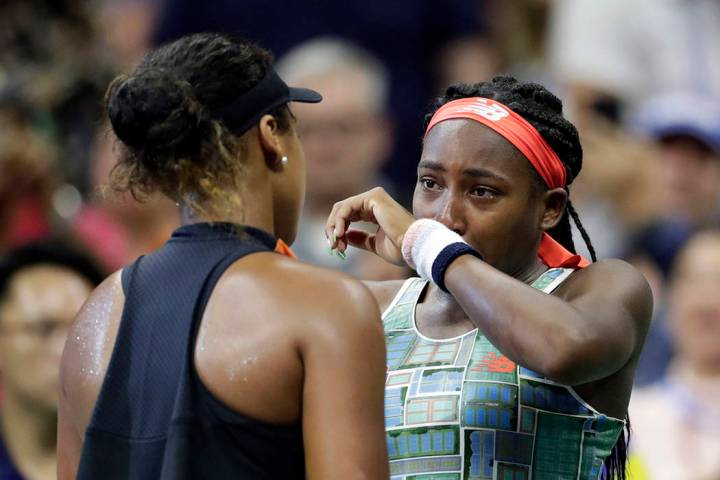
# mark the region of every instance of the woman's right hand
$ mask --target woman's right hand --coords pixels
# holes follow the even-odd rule
[[[326,225],[326,236],[332,248],[344,253],[349,245],[369,251],[379,256],[390,263],[401,266],[406,265],[401,252],[402,242],[406,231],[415,220],[411,213],[394,200],[382,187],[376,188],[336,203],[329,216]],[[375,234],[355,229],[350,229],[351,223],[357,221],[371,222],[379,226]]]

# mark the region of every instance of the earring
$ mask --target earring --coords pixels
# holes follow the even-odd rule
[[[281,162],[283,166],[287,166],[288,162],[289,161],[287,156],[282,156],[281,161]]]

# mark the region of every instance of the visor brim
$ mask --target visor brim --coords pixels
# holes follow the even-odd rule
[[[305,103],[318,103],[322,101],[322,95],[319,93],[311,89],[305,88],[289,87],[289,101]]]

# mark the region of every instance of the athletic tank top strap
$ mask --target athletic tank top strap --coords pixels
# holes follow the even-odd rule
[[[572,268],[566,268],[558,267],[556,268],[550,268],[541,274],[531,285],[534,288],[548,294],[555,290],[558,287],[576,270]]]
[[[218,279],[231,264],[250,253],[272,251],[276,243],[274,237],[257,229],[224,223],[187,225],[178,229],[161,249],[139,259],[123,271],[122,282],[125,295],[125,304],[113,352],[84,442],[78,478],[188,479],[203,478],[304,478],[304,459],[300,426],[280,427],[261,423],[235,412],[214,398],[201,382],[194,367],[195,338],[208,300]]]

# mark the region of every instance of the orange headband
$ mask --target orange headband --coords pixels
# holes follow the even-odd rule
[[[532,125],[519,115],[501,103],[490,99],[478,97],[472,97],[451,101],[444,105],[435,112],[426,130],[425,137],[437,123],[450,119],[466,118],[477,121],[499,133],[523,153],[539,174],[549,188],[566,187],[566,170],[558,156]]]

